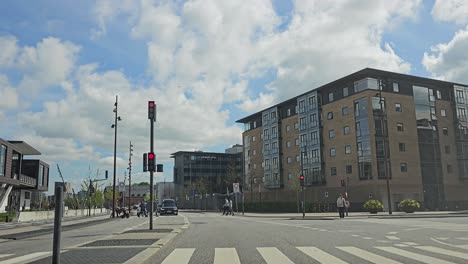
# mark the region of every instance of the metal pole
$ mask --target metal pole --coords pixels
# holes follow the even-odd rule
[[[386,137],[387,135],[385,123],[385,111],[383,107],[382,93],[383,87],[383,82],[381,79],[380,81],[379,98],[380,108],[382,114],[381,119],[383,136],[384,140],[383,141],[384,161],[385,170],[386,178],[387,198],[388,200],[388,211],[391,216],[392,213],[392,207],[390,190],[389,175],[387,158],[386,143]]]
[[[304,181],[302,187],[303,200],[302,201],[302,217],[304,220],[305,216],[305,180],[304,170],[303,161],[304,153],[301,147],[301,175],[303,175],[304,177]]]
[[[91,216],[91,206],[92,194],[91,192],[92,182],[90,178],[88,189],[89,204],[88,205],[88,216]]]
[[[55,208],[54,225],[53,246],[53,250],[52,263],[55,264],[59,264],[60,262],[60,253],[61,231],[61,225],[63,210],[62,201],[63,203],[63,190],[62,186],[57,186],[55,189]]]
[[[132,162],[131,156],[132,158],[132,145],[130,140],[129,155],[129,210],[132,208],[130,208],[132,204],[131,201],[131,177],[132,165],[131,160]]]
[[[150,224],[149,229],[152,230],[153,228],[153,212],[154,208],[153,199],[153,172],[151,169],[150,174],[150,206],[149,210],[150,218]],[[150,152],[153,153],[154,141],[154,120],[151,120],[150,123]]]
[[[116,158],[117,132],[117,128],[118,106],[118,97],[116,94],[115,109],[115,114],[114,133],[115,131],[114,138],[114,154],[113,173],[113,201],[112,208],[113,212],[112,213],[112,217],[115,218],[115,213],[116,193]]]

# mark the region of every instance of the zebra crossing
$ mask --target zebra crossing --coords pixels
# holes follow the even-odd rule
[[[449,249],[432,246],[417,246],[405,247],[405,249],[391,246],[373,246],[371,251],[354,246],[336,246],[335,249],[351,256],[347,258],[342,254],[334,255],[333,249],[324,250],[311,246],[297,246],[297,254],[306,254],[310,259],[323,264],[337,264],[362,263],[365,261],[376,264],[392,264],[415,263],[442,264],[447,264],[468,263],[468,252],[463,252],[463,249]],[[279,249],[275,247],[257,247],[256,250],[263,261],[268,264],[293,264],[294,262],[285,254]],[[162,264],[188,264],[193,256],[197,252],[197,248],[175,248],[162,262]],[[239,253],[235,248],[214,248],[214,258],[212,263],[217,264],[241,264]],[[355,259],[361,259],[356,263]],[[256,262],[262,262],[260,259]]]

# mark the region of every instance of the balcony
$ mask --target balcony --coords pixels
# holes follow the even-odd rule
[[[19,178],[19,180],[21,183],[23,185],[31,187],[35,187],[37,183],[37,179],[36,179],[32,177],[21,174]]]

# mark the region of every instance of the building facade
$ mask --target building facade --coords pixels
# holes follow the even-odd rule
[[[32,159],[24,159],[25,156],[36,155],[40,155],[41,153],[23,141],[7,141],[0,138],[0,212],[11,211],[29,210],[34,203],[40,204],[40,201],[34,201],[33,197],[41,197],[35,192],[47,192],[49,183],[49,165],[40,160]]]
[[[358,204],[373,198],[380,199],[388,209],[386,180],[388,176],[393,208],[400,201],[406,198],[416,199],[429,209],[459,208],[468,206],[468,198],[464,193],[468,186],[468,85],[459,84],[367,68],[347,76],[239,120],[245,127],[243,134],[245,184],[250,185],[251,192],[263,192],[263,199],[294,200],[291,190],[297,190],[297,179],[302,173],[305,177],[306,195],[309,201],[333,201],[339,193],[347,193],[351,201]]]
[[[181,151],[171,154],[174,159],[174,183],[176,187],[177,196],[185,197],[185,194],[191,194],[193,190],[198,183],[203,182],[204,188],[209,193],[225,193],[227,186],[232,192],[232,183],[241,180],[242,176],[242,150],[235,144],[233,148],[227,149],[225,153],[220,153],[196,151]]]

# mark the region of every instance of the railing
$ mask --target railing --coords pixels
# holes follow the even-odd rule
[[[35,187],[37,183],[37,179],[36,179],[32,177],[21,174],[19,178],[20,182],[25,184],[31,186]]]

